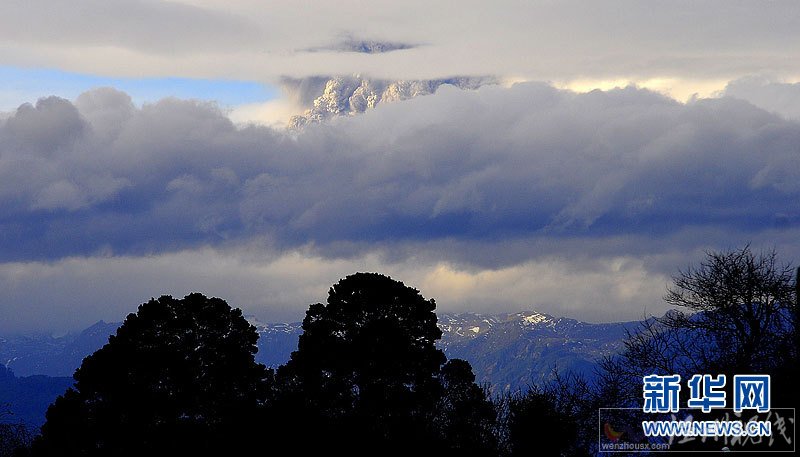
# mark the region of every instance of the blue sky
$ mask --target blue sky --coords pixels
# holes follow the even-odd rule
[[[215,101],[222,107],[231,108],[240,105],[266,102],[275,98],[278,94],[278,89],[268,84],[252,81],[220,80],[173,77],[164,78],[152,77],[110,77],[70,72],[56,69],[34,68],[27,68],[11,66],[0,66],[0,111],[14,111],[21,103],[35,103],[39,97],[54,95],[72,100],[85,91],[100,87],[112,87],[125,92],[130,95],[134,103],[138,105],[159,100],[166,97]]]

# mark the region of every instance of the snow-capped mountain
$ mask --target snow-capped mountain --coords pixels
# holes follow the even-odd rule
[[[301,115],[293,116],[289,121],[288,128],[293,129],[299,129],[309,123],[317,123],[336,116],[359,114],[373,108],[379,104],[403,100],[425,95],[433,94],[441,85],[448,84],[463,89],[475,89],[483,85],[497,82],[493,78],[467,77],[460,77],[430,80],[405,80],[393,81],[378,79],[369,79],[356,75],[332,77],[326,81],[322,90],[312,101],[312,105]]]
[[[621,350],[626,329],[632,329],[637,322],[601,324],[592,324],[531,311],[511,314],[440,314],[437,321],[443,335],[438,345],[449,358],[460,358],[469,361],[473,366],[478,382],[488,384],[495,391],[523,389],[530,385],[549,378],[556,369],[563,372],[571,371],[591,374],[596,362],[604,356],[610,355]],[[257,359],[268,366],[276,367],[288,360],[290,353],[296,348],[297,339],[302,332],[301,324],[263,324],[251,319],[260,335]]]
[[[511,314],[486,315],[469,313],[463,314],[442,314],[438,320],[443,333],[440,345],[449,358],[461,358],[470,362],[479,382],[489,384],[493,391],[504,391],[522,389],[550,378],[556,369],[561,372],[577,372],[591,375],[598,360],[621,350],[627,329],[633,329],[638,322],[592,324],[566,318],[557,318],[546,314],[528,311]]]
[[[554,370],[590,373],[598,359],[621,350],[626,329],[634,328],[637,322],[592,324],[530,311],[511,314],[439,314],[439,326],[443,333],[438,345],[449,358],[461,358],[471,362],[478,382],[489,384],[494,391],[524,389],[529,385],[550,377]],[[0,339],[0,361],[19,376],[43,374],[50,376],[71,376],[85,356],[100,348],[119,325],[100,321],[80,333],[57,337],[41,335]],[[259,334],[257,361],[271,367],[276,367],[286,362],[297,345],[298,338],[302,331],[301,323],[263,323],[251,317],[247,317]]]

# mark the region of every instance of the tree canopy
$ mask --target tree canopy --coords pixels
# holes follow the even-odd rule
[[[456,412],[468,401],[480,405],[485,398],[474,383],[471,367],[465,361],[442,370],[446,357],[434,344],[442,335],[436,324],[435,301],[423,298],[418,291],[386,276],[373,273],[357,273],[343,279],[329,290],[327,304],[316,303],[307,310],[298,347],[287,364],[278,371],[279,404],[283,402],[282,417],[299,415],[297,422],[316,425],[317,433],[324,434],[326,447],[367,451],[387,448],[411,452],[446,447],[444,434],[451,432],[465,433],[464,427],[484,427],[491,417],[479,418],[467,424],[446,418],[445,398],[451,398],[448,411]],[[470,430],[473,436],[479,432]]]
[[[794,332],[794,309],[796,301],[794,297],[793,268],[787,264],[779,264],[775,250],[755,254],[747,245],[741,249],[707,253],[706,258],[700,265],[680,272],[665,297],[666,302],[684,310],[668,314],[661,322],[668,328],[691,330],[695,339],[702,339],[706,345],[695,345],[696,356],[711,368],[728,369],[740,372],[768,370],[778,365],[785,355],[780,349],[792,350],[785,344],[792,341]]]
[[[105,346],[86,358],[75,374],[75,386],[57,399],[48,411],[41,438],[35,443],[34,452],[41,455],[89,455],[120,456],[176,453],[182,455],[206,453],[213,449],[229,449],[252,423],[258,407],[263,401],[268,373],[264,366],[254,363],[258,334],[237,309],[232,309],[225,301],[196,293],[179,300],[166,295],[140,305],[137,313],[130,314]]]

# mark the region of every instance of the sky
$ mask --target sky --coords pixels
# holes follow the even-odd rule
[[[776,249],[781,261],[799,263],[800,244],[800,3],[789,1],[720,0],[596,1],[403,2],[206,0],[171,2],[156,0],[10,0],[0,5],[0,289],[0,334],[75,331],[99,320],[118,321],[150,297],[198,292],[221,297],[264,321],[300,320],[309,303],[324,301],[330,285],[356,271],[382,272],[417,288],[446,312],[512,312],[529,309],[593,322],[631,320],[667,311],[662,298],[674,274],[702,260],[705,252],[751,246],[755,251]],[[312,120],[297,128],[286,128],[293,114]]]

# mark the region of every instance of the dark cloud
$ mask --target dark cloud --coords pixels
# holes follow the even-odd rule
[[[22,107],[0,125],[0,249],[2,261],[58,258],[71,255],[160,253],[198,246],[221,246],[259,239],[280,250],[312,245],[316,252],[335,257],[372,249],[386,249],[398,256],[416,255],[430,243],[438,243],[440,256],[465,263],[507,265],[538,256],[536,249],[509,246],[538,246],[550,253],[596,244],[606,251],[637,255],[716,242],[753,239],[798,232],[800,225],[800,167],[800,125],[734,99],[702,100],[686,105],[647,91],[632,89],[576,94],[536,83],[507,88],[487,87],[471,92],[443,86],[437,93],[309,127],[293,136],[263,127],[236,128],[214,105],[170,99],[135,109],[125,95],[107,89],[82,95],[75,104],[53,97]],[[451,242],[457,249],[441,248]]]

